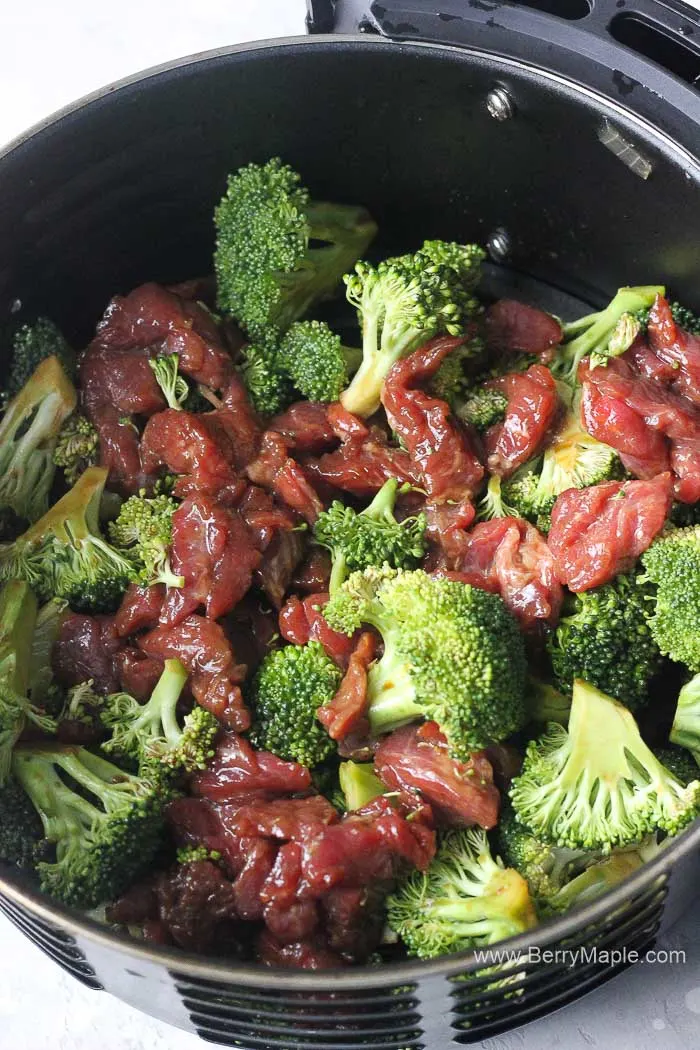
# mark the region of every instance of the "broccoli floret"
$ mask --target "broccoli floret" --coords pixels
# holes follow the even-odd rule
[[[618,329],[618,324],[625,315],[633,315],[652,306],[657,296],[666,294],[662,286],[622,287],[603,311],[590,314],[563,326],[564,341],[558,350],[552,366],[553,371],[572,386],[576,385],[578,366],[584,357],[591,356],[593,363],[602,364],[607,358],[627,349],[630,343],[624,344],[630,333],[629,321],[623,321],[622,327]],[[609,342],[615,336],[612,349]]]
[[[100,717],[105,700],[104,696],[96,692],[94,688],[94,683],[91,678],[66,690],[63,705],[58,718],[59,722],[69,721],[79,723],[97,729],[100,724]]]
[[[135,576],[132,564],[108,544],[99,531],[98,515],[107,474],[104,468],[92,467],[86,470],[76,484],[38,521],[13,543],[0,545],[0,579],[20,578],[26,580],[41,598],[63,597],[74,609],[92,611],[111,611],[115,608],[128,584]]]
[[[169,658],[149,700],[143,706],[127,693],[111,694],[104,699],[100,715],[101,722],[111,733],[110,739],[102,745],[105,751],[134,759],[141,764],[156,763],[171,769],[180,769],[190,772],[205,769],[214,752],[214,740],[220,728],[217,719],[209,712],[197,706],[186,716],[181,727],[177,709],[179,700],[189,674],[178,659]]]
[[[674,321],[680,328],[689,333],[695,335],[700,335],[700,316],[678,302],[674,301],[669,304],[670,306]],[[648,323],[650,308],[646,308],[636,315],[643,329],[645,329]]]
[[[696,525],[700,525],[700,502],[693,504],[689,504],[678,502],[674,502],[669,513],[669,520],[671,524],[679,528],[684,528]]]
[[[31,870],[38,859],[39,848],[43,837],[42,824],[29,798],[13,776],[0,788],[0,861],[17,867],[23,870]]]
[[[700,762],[695,761],[692,753],[683,747],[670,745],[655,749],[655,755],[665,768],[669,770],[682,784],[686,786],[698,778],[698,766]]]
[[[670,742],[691,752],[700,767],[700,673],[687,682],[680,691],[670,737]]]
[[[20,518],[33,522],[45,513],[49,504],[49,495],[55,473],[54,452],[62,424],[75,408],[77,399],[76,392],[57,358],[53,356],[42,362],[7,406],[0,424],[0,509],[8,508]]]
[[[67,614],[67,602],[53,598],[39,609],[32,639],[29,678],[30,695],[34,704],[43,707],[49,702],[55,685],[52,666],[52,651]]]
[[[623,471],[618,455],[613,449],[590,436],[579,424],[576,410],[568,412],[562,425],[543,454],[519,469],[503,486],[503,499],[517,514],[538,525],[545,523],[544,532],[548,532],[551,512],[558,496],[567,489],[574,488],[580,489],[622,477]]]
[[[142,492],[131,497],[122,504],[117,519],[108,524],[108,536],[113,547],[133,565],[134,579],[142,586],[146,587],[161,583],[169,587],[180,588],[184,586],[184,577],[174,573],[170,565],[169,550],[172,540],[172,518],[179,505],[173,498],[164,494],[149,498]]]
[[[507,398],[500,390],[480,388],[472,390],[463,402],[457,406],[456,413],[461,420],[474,427],[480,432],[484,432],[490,427],[503,421],[505,417],[507,406]],[[453,355],[447,358],[447,364]]]
[[[575,678],[583,679],[635,711],[649,699],[649,684],[662,665],[662,656],[652,634],[648,618],[650,603],[649,586],[640,582],[638,574],[621,575],[609,583],[583,593],[568,596],[563,617],[547,641],[556,680],[562,690],[570,694]]]
[[[289,377],[280,365],[277,344],[274,339],[264,337],[244,347],[241,353],[241,374],[253,406],[262,417],[269,417],[282,411],[295,400],[294,388]]]
[[[13,758],[13,773],[30,798],[42,821],[45,839],[55,846],[55,860],[41,862],[36,866],[42,890],[68,906],[92,907],[115,898],[151,863],[160,845],[163,805],[167,801],[159,781],[126,773],[105,759],[81,747],[18,747]],[[71,786],[62,777],[70,777]]]
[[[351,761],[347,761],[340,764],[338,775],[344,799],[344,810],[353,811],[361,808],[377,797],[385,793],[385,787],[375,774],[373,763],[358,763]]]
[[[524,642],[517,625],[500,597],[459,582],[433,577],[422,571],[397,571],[384,567],[353,573],[331,599],[323,612],[331,627],[350,635],[365,622],[378,629],[384,642],[384,656],[370,667],[368,677],[369,721],[373,734],[384,733],[422,717],[438,722],[456,758],[466,759],[470,753],[507,737],[523,726],[527,718],[524,700],[526,665]]]
[[[433,395],[448,404],[452,410],[463,418],[465,397],[472,396],[470,388],[473,382],[472,376],[476,362],[480,362],[485,357],[485,342],[479,334],[472,334],[463,345],[456,348],[445,358],[437,372],[429,381],[428,388]],[[483,393],[497,393],[484,391]]]
[[[347,298],[358,310],[363,337],[363,361],[350,384],[340,399],[347,410],[363,417],[371,416],[379,407],[382,384],[392,365],[441,332],[459,336],[464,333],[465,322],[480,309],[472,293],[479,280],[484,253],[477,245],[461,245],[439,241],[427,241],[416,254],[387,259],[376,267],[363,261],[357,264],[353,273],[346,276]]]
[[[518,511],[506,502],[504,492],[505,487],[499,475],[490,475],[486,490],[478,505],[477,514],[479,520],[489,520],[504,517],[519,517]]]
[[[4,584],[0,590],[0,787],[8,780],[13,750],[28,721],[47,733],[55,730],[55,723],[31,698],[30,690],[32,643],[37,617],[37,601],[26,582],[13,579]]]
[[[88,467],[96,465],[99,460],[99,438],[97,430],[85,417],[78,413],[73,413],[66,421],[60,430],[53,456],[54,464],[62,469],[68,485],[73,486],[80,476]]]
[[[700,525],[679,529],[670,529],[656,539],[642,557],[646,580],[654,585],[655,598],[650,619],[651,632],[662,653],[687,666],[694,673],[700,672],[700,632],[697,627],[700,622]]]
[[[424,512],[398,523],[394,515],[394,507],[401,488],[395,479],[388,479],[368,507],[358,514],[355,510],[339,501],[334,501],[328,510],[321,513],[313,527],[316,541],[329,549],[333,557],[329,589],[332,596],[351,572],[372,566],[411,569],[416,568],[426,553],[427,546],[425,541],[426,519]]]
[[[530,675],[528,679],[526,701],[529,720],[540,725],[545,725],[554,722],[564,726],[568,725],[571,705],[571,696],[561,692],[552,684]]]
[[[216,248],[214,262],[217,281],[217,296],[220,309],[235,318],[254,340],[270,332],[281,335],[314,304],[332,293],[343,276],[364,253],[376,233],[376,225],[364,208],[313,201],[296,172],[277,157],[263,165],[251,164],[228,177],[227,192],[215,210]]]
[[[45,318],[39,318],[32,324],[22,325],[14,334],[12,345],[12,355],[8,378],[4,385],[7,395],[11,397],[19,392],[42,362],[50,357],[56,357],[68,377],[74,378],[76,369],[75,355],[62,334],[53,322]]]
[[[178,372],[179,357],[177,353],[155,356],[149,360],[149,365],[153,371],[158,384],[169,407],[176,410],[181,410],[190,394],[190,389],[186,379]]]
[[[460,829],[447,832],[442,838],[436,855],[426,873],[414,872],[405,879],[387,901],[389,927],[403,940],[409,954],[423,958],[430,958],[491,944],[535,927],[537,920],[527,883],[517,871],[504,868],[492,857],[486,833],[480,829]]]
[[[221,852],[209,849],[204,846],[198,846],[196,847],[184,847],[177,850],[177,863],[181,865],[191,863],[206,861],[210,861],[216,863],[221,860]]]
[[[340,684],[342,673],[318,642],[313,641],[303,646],[288,646],[271,652],[266,656],[257,672],[252,687],[250,699],[254,712],[254,722],[249,736],[257,748],[269,751],[286,760],[296,761],[305,766],[312,767],[322,762],[335,752],[336,746],[316,718],[317,710],[332,699]]]
[[[531,831],[518,820],[512,807],[506,803],[501,814],[495,834],[496,850],[506,864],[515,869],[526,879],[532,896],[538,907],[551,898],[586,866],[601,858],[600,852],[557,846],[537,838]]]
[[[349,374],[358,368],[362,358],[361,350],[343,346],[340,337],[333,332],[326,323],[315,320],[294,323],[282,339],[279,348],[278,362],[283,371],[288,375],[295,388],[306,398],[313,401],[328,402],[337,401],[348,383]]]
[[[556,845],[609,852],[612,847],[636,843],[659,827],[673,835],[693,820],[700,807],[700,782],[696,781],[685,787],[662,765],[642,739],[635,721],[628,709],[587,683],[578,680],[574,683],[571,713],[568,729],[552,724],[541,738],[528,744],[522,772],[511,784],[510,795],[517,816],[537,836]]]

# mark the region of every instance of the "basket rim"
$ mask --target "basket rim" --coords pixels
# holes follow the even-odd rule
[[[4,898],[77,940],[121,954],[127,959],[165,967],[180,981],[191,979],[270,992],[273,980],[275,993],[357,991],[415,984],[428,977],[450,977],[484,968],[472,950],[434,960],[393,963],[381,968],[366,966],[340,971],[293,972],[252,963],[233,963],[163,946],[149,946],[90,917],[53,902],[45,895],[21,885],[21,879],[0,863],[0,900]],[[148,80],[219,60],[280,49],[320,50],[332,44],[335,49],[375,48],[421,54],[429,51],[456,58],[488,61],[490,65],[544,78],[637,126],[700,176],[700,157],[694,156],[657,126],[594,89],[534,64],[482,49],[421,42],[399,43],[373,35],[321,34],[256,41],[203,51],[153,66],[93,91],[34,124],[0,149],[0,181],[4,162],[31,141],[92,106],[106,101],[123,90],[146,85]],[[634,896],[663,886],[676,862],[700,848],[700,817],[655,858],[589,904],[549,921],[529,932],[498,943],[493,949],[526,957],[530,947],[545,948],[604,919]]]

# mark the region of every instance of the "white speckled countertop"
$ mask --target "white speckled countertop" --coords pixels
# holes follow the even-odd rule
[[[0,65],[0,143],[8,140],[47,114],[103,84],[146,67],[190,53],[250,39],[303,33],[305,0],[175,0],[120,0],[119,5],[91,0],[24,0],[15,4],[5,0],[0,15],[3,55]],[[700,905],[665,936],[663,946],[685,950],[685,964],[638,966],[578,1003],[545,1020],[481,1045],[490,1050],[611,1050],[689,1050],[700,1045]],[[89,991],[67,976],[0,916],[0,1050],[199,1050],[204,1045],[198,1039],[145,1016],[102,993]]]

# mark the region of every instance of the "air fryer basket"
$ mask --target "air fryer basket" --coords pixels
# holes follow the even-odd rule
[[[211,213],[229,169],[279,153],[302,172],[316,195],[368,204],[381,225],[382,249],[409,246],[426,236],[481,240],[492,247],[492,286],[542,296],[545,303],[601,302],[621,284],[664,280],[691,308],[700,309],[700,110],[697,97],[681,80],[643,62],[657,99],[652,113],[646,88],[621,96],[609,71],[640,63],[639,57],[596,35],[597,63],[608,62],[607,89],[597,82],[598,64],[588,84],[576,63],[566,77],[566,51],[554,43],[541,67],[521,60],[530,37],[514,29],[497,55],[476,48],[381,40],[376,22],[361,37],[321,36],[218,51],[149,72],[69,109],[10,147],[0,159],[0,323],[46,312],[78,342],[85,340],[109,297],[148,279],[170,281],[207,271],[211,253]],[[271,970],[144,945],[52,904],[12,871],[0,868],[0,908],[29,938],[88,987],[106,989],[129,1003],[215,1043],[259,1050],[441,1049],[498,1034],[571,1001],[626,967],[691,900],[700,878],[700,821],[658,858],[598,901],[504,945],[515,953],[507,971],[485,973],[471,952],[437,961],[316,974]],[[608,958],[540,962],[530,949],[610,948],[619,952]],[[537,32],[559,39],[560,21],[538,15]],[[466,9],[496,8],[485,0]]]

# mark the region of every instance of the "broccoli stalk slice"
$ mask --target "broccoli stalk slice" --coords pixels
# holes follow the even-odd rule
[[[700,767],[700,674],[697,674],[681,688],[678,698],[676,710],[670,736],[670,742],[690,751]]]
[[[172,540],[172,518],[179,504],[165,493],[149,498],[142,492],[131,497],[122,504],[117,519],[108,525],[109,538],[115,549],[131,563],[136,582],[145,587],[163,583],[166,587],[181,588],[185,583],[184,576],[174,573],[170,561],[169,550]]]
[[[437,241],[426,241],[417,253],[385,260],[375,267],[365,262],[357,263],[354,273],[345,277],[348,301],[358,309],[362,332],[362,361],[352,381],[340,398],[347,411],[363,417],[371,416],[379,407],[382,384],[392,365],[441,332],[457,336],[464,335],[466,321],[478,312],[479,307],[472,293],[479,279],[484,253],[477,245],[462,245]]]
[[[504,868],[492,857],[485,832],[480,829],[461,829],[448,832],[443,836],[437,854],[426,873],[412,872],[387,900],[389,926],[401,938],[410,954],[422,958],[431,958],[479,946],[489,945],[532,928],[537,921],[527,883],[517,871]]]
[[[633,716],[625,707],[587,683],[575,680],[568,730],[552,724],[542,739],[529,743],[521,775],[512,782],[510,796],[518,818],[538,836],[557,845],[609,852],[613,847],[636,843],[659,827],[673,835],[692,821],[700,806],[700,781],[683,786],[658,760],[642,739]]]
[[[622,287],[605,309],[585,316],[563,326],[564,339],[553,365],[553,370],[572,386],[576,385],[578,368],[584,357],[592,356],[599,365],[610,356],[609,343],[622,317],[651,307],[658,295],[665,296],[665,288],[661,286]],[[619,332],[613,348],[620,352],[621,341]]]
[[[59,433],[53,456],[54,464],[63,469],[67,485],[74,485],[82,473],[90,466],[96,465],[99,459],[99,436],[97,430],[84,416],[74,412],[64,423]]]
[[[323,322],[313,320],[293,323],[280,343],[277,360],[281,369],[286,373],[296,389],[306,398],[313,401],[328,402],[337,401],[348,382],[348,376],[360,366],[363,352],[358,348],[345,347],[338,336]]]
[[[426,519],[424,512],[398,523],[393,513],[398,494],[409,490],[411,486],[400,486],[396,479],[388,479],[368,506],[358,514],[350,507],[335,500],[328,510],[321,513],[314,527],[314,535],[317,542],[327,547],[332,552],[332,567],[329,588],[331,596],[337,591],[352,571],[386,564],[393,568],[414,569],[420,562],[426,551],[425,533]]]
[[[363,207],[312,201],[298,174],[276,157],[263,165],[251,164],[229,176],[226,193],[215,211],[216,247],[214,259],[219,307],[225,313],[233,316],[245,329],[253,341],[269,337],[278,338],[315,303],[331,294],[344,275],[364,252],[376,233],[376,225]]]
[[[32,667],[32,640],[37,619],[37,602],[27,583],[21,580],[13,579],[4,584],[0,592],[0,786],[4,785],[9,777],[13,750],[28,721],[47,733],[55,730],[55,723],[30,697],[30,682]]]
[[[340,764],[338,773],[340,785],[344,798],[344,808],[348,811],[358,810],[376,798],[385,793],[385,787],[374,772],[374,767],[372,763],[357,763],[353,761],[347,761]]]
[[[179,356],[176,352],[149,359],[149,364],[154,373],[157,382],[169,407],[175,410],[181,410],[190,393],[190,388],[184,377],[178,372]]]
[[[644,862],[640,854],[634,850],[623,850],[615,853],[591,865],[568,882],[546,900],[543,910],[549,913],[562,913],[589,902],[618,884],[641,867]]]
[[[55,846],[55,861],[43,861],[37,865],[42,890],[71,906],[92,907],[119,895],[152,860],[160,845],[164,798],[161,784],[147,777],[131,775],[84,748],[50,746],[16,748],[12,768],[14,776],[29,796],[42,821],[46,840]],[[64,780],[65,775],[76,785],[75,789]]]
[[[524,643],[516,622],[499,597],[456,581],[435,578],[421,570],[405,571],[384,566],[353,573],[327,604],[323,614],[331,627],[350,635],[364,623],[376,627],[384,641],[384,655],[370,667],[368,678],[368,716],[373,733],[385,732],[421,717],[438,722],[456,759],[467,759],[471,753],[522,728],[527,717],[524,702],[526,667]]]
[[[75,388],[66,375],[58,359],[54,356],[43,361],[8,405],[0,424],[0,508],[9,508],[21,518],[34,522],[46,512],[55,471],[54,452],[62,425],[75,408],[77,400]]]
[[[153,761],[171,768],[180,768],[188,772],[205,769],[214,752],[213,743],[220,726],[212,714],[197,706],[185,718],[181,728],[176,708],[189,674],[178,659],[169,659],[164,662],[164,669],[148,702],[143,706],[127,693],[110,694],[105,700],[100,716],[102,722],[111,732],[111,738],[102,746],[105,751],[130,757],[142,763]]]
[[[107,543],[99,532],[99,510],[107,475],[106,468],[91,467],[86,470],[76,484],[38,521],[13,543],[0,545],[0,579],[18,578],[26,580],[41,598],[65,598],[74,609],[110,611],[116,606],[129,582],[134,579],[134,571],[129,561]]]

